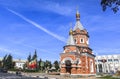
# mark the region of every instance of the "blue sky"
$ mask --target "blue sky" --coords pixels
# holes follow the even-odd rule
[[[90,38],[90,46],[93,50],[94,53],[99,55],[118,54],[120,53],[120,46],[119,42],[120,34],[120,11],[115,14],[108,8],[104,13],[100,5],[100,0],[0,0],[0,57],[2,57],[6,55],[7,54],[12,54],[15,59],[26,59],[31,52],[32,56],[36,48],[38,56],[38,59],[42,57],[42,60],[51,60],[49,61],[59,60],[59,56],[60,54],[63,50],[63,46],[66,45],[66,42],[69,34],[68,34],[70,27],[70,23],[72,23],[72,27],[74,27],[76,21],[75,16],[76,11],[76,7],[78,7],[81,16],[80,20],[82,24],[87,30],[89,32]]]

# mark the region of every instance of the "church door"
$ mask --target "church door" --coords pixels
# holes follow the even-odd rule
[[[65,62],[66,66],[66,73],[72,74],[71,73],[71,61],[70,60],[66,60]]]

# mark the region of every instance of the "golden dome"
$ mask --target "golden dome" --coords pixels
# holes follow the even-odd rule
[[[76,16],[76,20],[79,20],[80,18],[80,14],[78,10],[77,9]]]
[[[73,30],[71,29],[70,28],[69,35],[72,35],[73,34]]]

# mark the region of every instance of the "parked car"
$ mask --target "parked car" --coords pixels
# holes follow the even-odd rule
[[[4,68],[0,68],[0,72],[5,73],[9,72],[8,71],[8,70]]]
[[[21,76],[22,76],[21,71],[22,70],[17,70],[16,73],[16,75]]]

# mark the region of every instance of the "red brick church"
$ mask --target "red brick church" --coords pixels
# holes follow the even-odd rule
[[[60,74],[63,75],[69,74],[72,75],[95,75],[96,72],[95,67],[95,60],[94,62],[95,55],[93,55],[92,50],[89,46],[89,36],[87,31],[82,25],[80,21],[80,15],[78,11],[77,10],[76,17],[76,23],[73,30],[72,29],[71,27],[69,34],[69,37],[67,41],[67,43],[64,47],[63,46],[64,50],[60,55]]]

